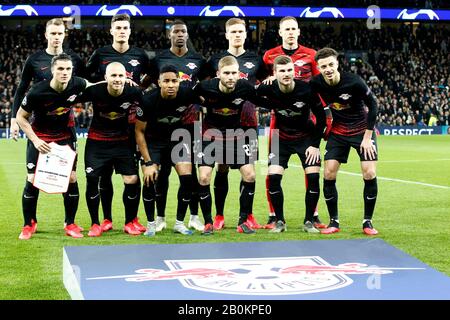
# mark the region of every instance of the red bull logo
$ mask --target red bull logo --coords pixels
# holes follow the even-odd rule
[[[228,294],[249,295],[286,295],[312,293],[334,290],[349,286],[354,282],[348,275],[380,275],[392,273],[396,270],[415,270],[424,268],[396,268],[371,266],[361,263],[345,263],[337,265],[331,265],[318,256],[309,256],[307,257],[286,257],[235,259],[208,259],[186,260],[166,260],[169,270],[159,269],[137,269],[135,274],[90,278],[86,280],[106,280],[123,279],[128,282],[162,281],[179,280],[184,287],[196,290]]]
[[[237,110],[228,108],[224,107],[226,108],[216,109],[215,110],[214,108],[213,113],[218,114],[224,116],[230,116],[238,114],[240,112]]]
[[[192,81],[192,76],[188,74],[184,73],[180,71],[179,70],[179,75],[180,81]]]
[[[125,117],[125,115],[121,113],[115,112],[111,112],[107,113],[101,112],[100,115],[101,117],[106,118],[110,120],[115,120],[120,118]]]
[[[240,79],[243,79],[248,80],[248,78],[249,74],[247,73],[241,72],[239,73]]]
[[[71,110],[71,108],[63,107],[57,107],[59,108],[55,109],[52,111],[47,112],[47,115],[52,116],[60,116],[65,114]]]
[[[300,274],[298,273],[315,274],[338,273],[343,274],[388,274],[394,272],[391,270],[380,268],[369,268],[366,264],[356,263],[347,263],[334,266],[329,266],[325,265],[317,266],[299,265],[290,267],[280,270],[280,273],[285,274]]]
[[[339,111],[342,110],[349,109],[350,107],[350,105],[346,104],[342,104],[335,102],[330,105],[331,108]]]
[[[129,79],[133,79],[134,74],[135,73],[131,72],[126,71],[126,77]]]

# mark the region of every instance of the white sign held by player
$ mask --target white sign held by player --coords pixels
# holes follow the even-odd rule
[[[53,142],[49,144],[52,152],[45,154],[40,153],[38,159],[35,173],[35,177],[33,185],[37,188],[47,193],[55,194],[56,193],[63,193],[67,192],[71,173],[74,161],[77,153],[71,149],[69,145],[59,145]]]

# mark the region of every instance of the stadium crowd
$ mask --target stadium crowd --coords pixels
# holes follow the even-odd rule
[[[448,66],[450,62],[450,50],[449,46],[450,32],[446,26],[431,25],[427,26],[420,25],[414,32],[404,25],[397,27],[383,26],[381,30],[368,31],[364,24],[354,23],[335,28],[330,24],[321,27],[311,24],[301,26],[300,44],[317,49],[327,46],[339,49],[342,54],[341,67],[345,70],[351,70],[361,75],[371,87],[379,101],[378,125],[449,125],[450,85],[450,74]],[[8,127],[15,90],[19,82],[22,68],[27,56],[44,46],[44,25],[38,24],[33,28],[10,29],[0,25],[0,40],[3,44],[0,49],[0,127]],[[188,29],[191,36],[191,46],[208,58],[212,55],[227,48],[222,24],[191,24]],[[79,54],[86,62],[96,48],[111,43],[110,30],[96,29],[70,30],[66,45]],[[131,38],[132,44],[145,49],[151,57],[160,49],[167,48],[169,45],[164,33],[155,30],[134,29]],[[262,55],[266,50],[277,45],[280,41],[277,36],[277,25],[265,31],[260,43],[248,42],[245,47]],[[88,128],[92,112],[79,107],[76,111],[77,127]],[[260,114],[260,125],[265,126],[267,122],[267,114]],[[357,54],[358,58],[350,59]]]

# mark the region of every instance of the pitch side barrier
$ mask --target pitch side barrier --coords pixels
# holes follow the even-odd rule
[[[378,129],[380,135],[405,135],[409,136],[418,135],[433,135],[450,134],[450,126],[429,126],[431,127],[425,126],[380,126],[376,128]]]

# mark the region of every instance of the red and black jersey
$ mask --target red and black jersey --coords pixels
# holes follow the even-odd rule
[[[268,75],[263,61],[261,57],[250,51],[246,51],[242,54],[238,56],[233,55],[227,51],[223,51],[223,52],[213,55],[208,62],[209,73],[212,78],[216,77],[216,73],[218,69],[218,63],[223,57],[232,56],[236,58],[239,64],[240,79],[248,80],[251,84],[255,85],[258,82],[265,79]],[[241,116],[241,122],[243,126],[250,127],[256,127],[258,124],[255,105],[248,102],[244,107]]]
[[[92,81],[100,81],[104,80],[107,65],[112,62],[118,62],[125,66],[126,72],[126,77],[141,85],[141,81],[144,75],[150,75],[150,58],[144,49],[132,46],[125,52],[121,53],[115,50],[112,45],[108,45],[94,51],[87,64],[87,73]],[[133,108],[129,118],[129,122],[132,128],[136,120],[135,115],[135,111]]]
[[[130,115],[131,111],[142,105],[142,91],[138,88],[126,84],[121,95],[116,97],[110,95],[107,89],[107,83],[103,82],[89,87],[82,94],[78,99],[79,102],[92,102],[93,108],[93,116],[88,133],[88,139],[107,141],[114,141],[127,140],[130,134],[134,134],[134,132],[129,132],[128,118]]]
[[[263,60],[266,66],[271,74],[273,73],[273,65],[275,58],[281,55],[286,55],[290,56],[294,64],[295,74],[295,78],[308,82],[314,76],[320,73],[318,69],[317,64],[314,58],[316,53],[314,49],[309,48],[299,45],[295,51],[287,50],[280,45],[276,47],[265,52]]]
[[[218,70],[218,64],[220,60],[224,57],[228,56],[232,56],[236,58],[239,64],[240,79],[248,80],[251,84],[255,85],[258,81],[262,81],[267,77],[267,73],[262,58],[255,53],[251,51],[246,51],[242,54],[238,56],[233,55],[227,51],[223,51],[214,55],[209,59],[208,64],[209,74],[212,78],[216,77],[216,73]]]
[[[150,71],[149,57],[145,50],[141,48],[131,46],[126,52],[121,53],[115,50],[112,45],[107,45],[94,51],[87,64],[87,74],[92,81],[103,81],[107,65],[112,62],[118,62],[125,66],[127,78],[132,79],[135,83],[140,84],[142,76],[146,74],[149,75]]]
[[[184,128],[183,119],[191,104],[200,103],[199,99],[194,93],[192,89],[187,87],[180,87],[175,98],[171,99],[164,99],[161,95],[161,89],[159,88],[144,94],[142,106],[136,109],[137,119],[147,123],[145,133],[146,139],[151,139],[166,140],[170,141],[173,131],[179,128]]]
[[[32,118],[31,125],[33,130],[37,136],[45,141],[58,141],[68,139],[72,136],[69,126],[70,116],[72,113],[72,107],[78,97],[86,87],[86,81],[78,77],[72,77],[64,91],[60,92],[55,91],[50,85],[51,80],[45,80],[33,85],[29,92],[23,100],[21,106],[24,111],[32,114]]]
[[[182,56],[177,56],[169,49],[164,49],[157,54],[151,61],[152,71],[152,78],[156,81],[159,77],[159,72],[162,67],[166,65],[173,65],[178,71],[180,80],[181,80],[180,86],[191,88],[193,88],[197,82],[206,78],[207,76],[206,61],[204,57],[195,51],[189,50]],[[183,121],[186,124],[192,124],[198,120],[198,112],[195,105],[191,105],[189,109],[185,114]]]
[[[159,73],[161,68],[166,65],[173,65],[178,71],[182,86],[186,86],[191,88],[194,87],[197,82],[206,78],[207,74],[206,67],[206,60],[202,55],[196,52],[189,50],[181,57],[176,55],[169,49],[164,49],[157,54],[151,61],[152,74],[152,78],[155,82],[159,77]]]
[[[324,104],[330,108],[333,118],[331,132],[337,134],[347,136],[355,135],[363,133],[366,129],[373,130],[376,121],[377,103],[373,94],[364,81],[357,74],[346,72],[340,72],[340,80],[338,84],[333,86],[328,85],[322,75],[314,77],[310,82],[313,93],[320,94]],[[368,111],[365,109],[367,105]]]
[[[202,81],[194,88],[194,92],[205,99],[202,105],[208,110],[203,122],[203,132],[209,129],[219,129],[224,137],[227,129],[234,129],[242,128],[241,121],[241,112],[244,104],[247,100],[258,105],[259,101],[256,96],[256,89],[247,81],[241,79],[237,81],[235,89],[229,93],[223,93],[219,88],[220,79],[217,78],[209,80]]]
[[[35,84],[42,81],[51,79],[53,76],[51,72],[51,62],[54,56],[46,52],[46,50],[40,50],[29,56],[25,62],[23,70],[22,69],[21,79],[15,93],[13,107],[13,113],[12,117],[15,118],[18,110],[28,88],[33,80],[34,85]],[[69,55],[70,55],[73,63],[73,75],[84,76],[84,64],[82,60],[75,52],[70,49],[63,51]]]
[[[310,85],[296,78],[294,90],[288,93],[284,93],[280,90],[277,79],[270,85],[261,84],[257,89],[258,96],[265,97],[268,106],[275,111],[277,121],[275,127],[278,131],[280,139],[290,141],[312,137],[314,147],[319,147],[322,134],[325,124],[325,114],[323,108],[317,95],[312,94]],[[315,126],[309,120],[311,110],[316,117],[317,121]]]

